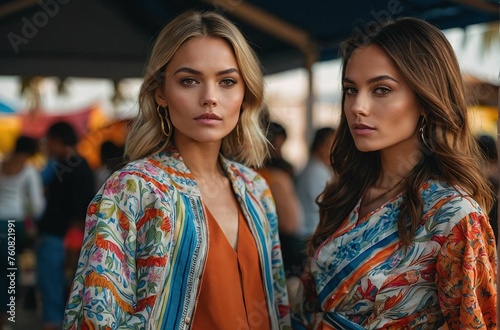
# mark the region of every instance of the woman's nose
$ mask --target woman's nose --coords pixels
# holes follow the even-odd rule
[[[217,106],[218,101],[217,96],[217,91],[216,87],[215,87],[210,84],[206,84],[203,88],[203,93],[201,98],[201,102],[202,106],[214,107]]]
[[[354,96],[349,97],[348,102],[346,105],[353,114],[357,116],[366,116],[369,112],[369,99],[361,93],[357,92],[359,93]]]

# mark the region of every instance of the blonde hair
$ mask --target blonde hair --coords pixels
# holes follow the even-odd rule
[[[126,142],[125,153],[129,160],[135,160],[161,151],[171,140],[165,139],[161,129],[161,123],[156,109],[157,105],[154,97],[157,88],[163,85],[166,66],[182,44],[192,37],[214,37],[224,39],[233,49],[240,73],[245,84],[245,92],[239,120],[235,129],[227,136],[222,141],[221,153],[226,157],[250,166],[261,166],[267,154],[267,141],[260,122],[260,114],[262,110],[264,86],[260,64],[255,54],[237,27],[227,19],[219,14],[212,12],[188,11],[176,17],[165,26],[159,34],[153,47],[139,95],[139,113],[133,123]]]

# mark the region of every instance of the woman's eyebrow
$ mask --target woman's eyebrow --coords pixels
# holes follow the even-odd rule
[[[187,67],[182,67],[175,71],[174,75],[181,72],[189,73],[197,75],[202,75],[204,74],[200,71]],[[239,73],[239,71],[235,68],[230,68],[228,69],[222,70],[216,73],[217,76],[223,75],[231,73]]]
[[[189,73],[197,75],[201,75],[202,74],[201,72],[191,68],[187,67],[182,67],[180,68],[174,72],[174,75],[181,72]]]
[[[381,75],[369,79],[368,78],[367,83],[372,83],[384,80],[390,80],[395,82],[398,83],[398,81],[394,78],[388,75]],[[355,84],[354,80],[351,79],[347,77],[344,77],[343,82],[352,83],[350,84]]]

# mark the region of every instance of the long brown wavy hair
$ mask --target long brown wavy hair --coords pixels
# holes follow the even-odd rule
[[[393,62],[415,93],[420,106],[424,113],[420,120],[426,119],[424,130],[425,141],[420,141],[421,155],[417,164],[410,171],[403,184],[403,199],[398,220],[398,233],[402,244],[409,245],[420,222],[423,210],[423,202],[419,190],[422,184],[431,179],[438,179],[458,187],[477,201],[484,210],[489,210],[492,201],[491,192],[479,166],[482,158],[469,126],[462,78],[459,65],[451,45],[439,29],[425,21],[414,18],[402,18],[379,24],[377,31],[370,30],[367,34],[360,31],[342,44],[342,81],[345,76],[346,66],[352,53],[356,48],[371,45],[378,45]],[[320,210],[320,222],[309,242],[308,251],[310,255],[330,236],[335,232],[353,209],[366,190],[374,184],[381,172],[380,151],[368,152],[360,152],[355,146],[344,111],[345,92],[343,93],[341,118],[331,155],[332,167],[335,173],[335,179],[316,200]]]

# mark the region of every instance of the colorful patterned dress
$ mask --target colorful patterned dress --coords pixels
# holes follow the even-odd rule
[[[297,304],[293,309],[292,324],[294,329],[436,329],[496,329],[496,257],[496,246],[493,232],[486,216],[474,200],[461,194],[454,188],[437,181],[429,181],[420,188],[424,203],[424,215],[411,244],[407,249],[400,246],[396,226],[402,195],[397,196],[362,219],[358,219],[359,203],[336,233],[322,244],[316,252],[303,276]]]
[[[208,237],[206,215],[203,207],[200,190],[176,149],[172,147],[166,151],[129,164],[121,170],[115,172],[94,198],[88,208],[84,243],[66,309],[64,323],[64,329],[144,329],[165,330],[190,329],[208,251]],[[277,219],[273,200],[266,182],[252,170],[240,164],[229,161],[221,157],[220,161],[230,181],[244,216],[248,223],[257,246],[268,312],[272,329],[290,329],[290,322],[287,292],[277,228]]]

